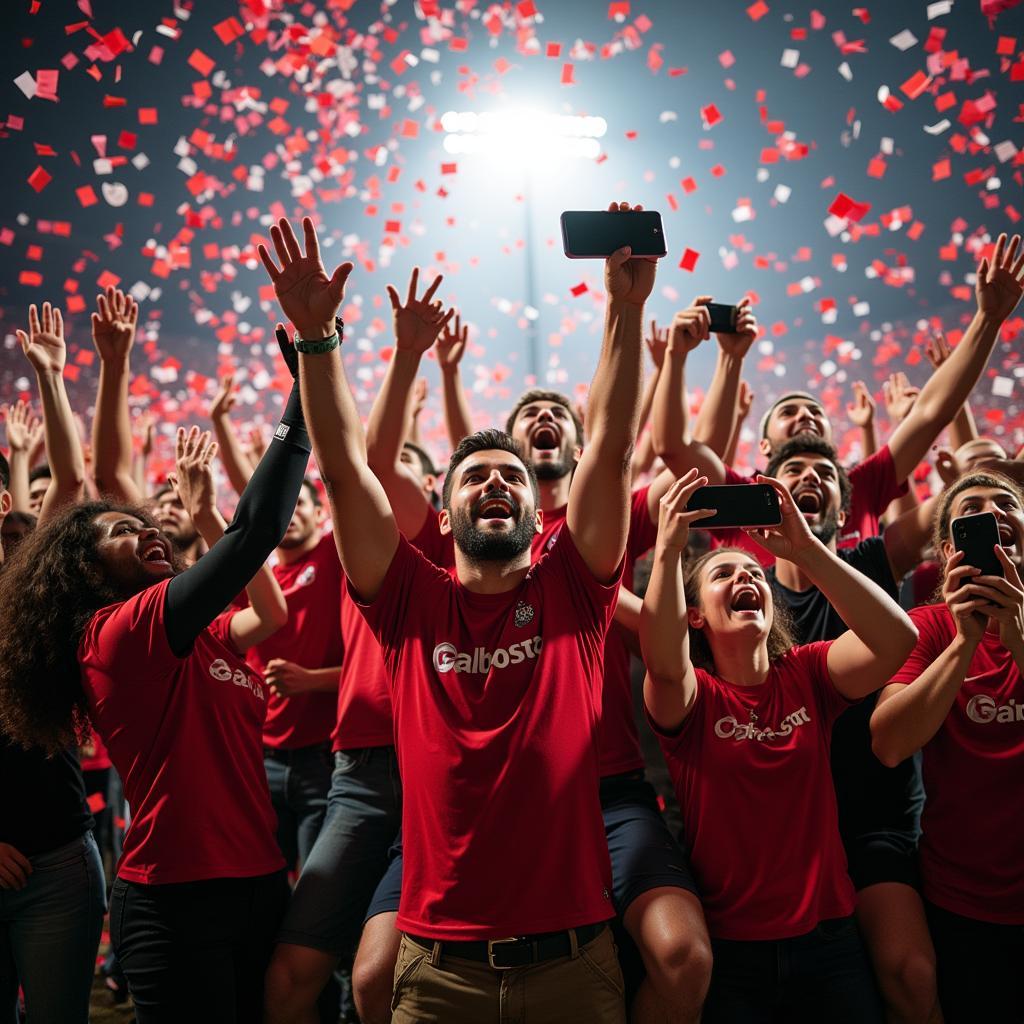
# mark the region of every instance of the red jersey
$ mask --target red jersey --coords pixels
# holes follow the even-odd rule
[[[997,632],[986,632],[975,652],[956,700],[939,730],[922,749],[922,765],[926,799],[921,821],[920,861],[925,897],[940,907],[960,915],[997,924],[1024,926],[1024,824],[1021,819],[1019,795],[1024,774],[1024,679],[1010,652],[1002,645]],[[921,606],[908,612],[919,632],[917,647],[891,682],[912,683],[951,644],[957,630],[946,605]]]
[[[645,762],[640,745],[633,706],[630,653],[624,629],[613,622],[606,637],[603,672],[604,680],[599,734],[600,776],[605,777],[644,769]],[[633,491],[631,498],[630,523],[623,573],[623,584],[632,589],[636,561],[654,545],[657,534],[657,523],[652,523],[648,509],[649,485]],[[567,507],[544,514],[542,533],[534,537],[531,556],[535,562],[552,547],[565,520]]]
[[[395,741],[390,692],[379,642],[370,629],[358,606],[345,590],[341,595],[341,632],[345,656],[337,700],[336,723],[331,737],[333,749],[338,750],[393,745]],[[412,542],[433,563],[447,569],[455,564],[452,536],[440,534],[437,515],[431,509],[420,532]]]
[[[179,659],[169,648],[163,616],[168,579],[126,600],[98,610],[86,627],[78,653],[90,716],[121,778],[132,815],[117,873],[128,882],[163,884],[227,877],[251,877],[271,873],[285,866],[275,838],[275,822],[263,762],[261,732],[266,710],[266,689],[233,647],[229,635],[230,611],[220,616],[198,636],[189,655]]]
[[[600,585],[579,555],[568,530],[562,530],[553,548],[514,590],[496,595],[471,592],[402,539],[375,602],[360,606],[383,649],[393,701],[399,765],[403,781],[404,875],[397,927],[434,940],[485,940],[564,929],[612,918],[610,862],[598,794],[597,726],[604,636],[611,620],[618,584]]]
[[[850,915],[854,908],[854,893],[839,832],[836,799],[830,769],[830,744],[833,721],[851,705],[834,688],[825,662],[831,642],[818,642],[794,648],[772,664],[766,681],[761,686],[737,686],[697,668],[698,696],[678,735],[658,733],[683,813],[685,834],[711,937],[736,940],[776,940],[807,934],[822,920]]]
[[[340,606],[343,573],[332,535],[327,533],[311,552],[291,564],[278,563],[272,571],[284,595],[288,608],[288,623],[263,642],[249,649],[245,660],[261,678],[265,676],[267,663],[276,658],[287,660],[310,670],[341,665],[343,652],[340,629]],[[268,688],[267,715],[263,729],[263,745],[277,749],[294,749],[327,742],[334,725],[337,696],[334,692],[308,692],[289,697],[276,697]]]
[[[837,538],[837,548],[852,548],[865,539],[880,535],[880,518],[893,500],[907,493],[907,481],[896,481],[895,465],[889,448],[886,444],[875,453],[852,468],[848,472],[852,489],[849,509],[845,523]],[[714,547],[735,546],[751,552],[765,568],[774,565],[776,559],[741,530],[730,529],[710,531]],[[747,484],[756,482],[756,474],[745,478],[727,466],[725,484]]]

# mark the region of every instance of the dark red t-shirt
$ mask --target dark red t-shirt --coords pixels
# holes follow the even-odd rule
[[[345,657],[337,700],[336,723],[331,737],[334,750],[394,745],[394,729],[389,688],[379,642],[371,631],[358,607],[342,586],[340,618]],[[430,511],[424,524],[412,544],[436,565],[447,569],[454,565],[454,548],[451,534],[441,535],[437,515]]]
[[[132,815],[117,873],[124,880],[146,884],[165,884],[226,877],[251,877],[271,873],[285,866],[274,835],[276,822],[264,770],[261,733],[266,710],[266,689],[233,647],[229,634],[230,611],[220,616],[199,635],[189,656],[177,658],[168,645],[164,616],[165,595],[169,581],[162,581],[125,601],[99,610],[87,625],[79,649],[82,679],[91,718],[121,778]]]
[[[920,858],[924,892],[927,899],[952,913],[996,924],[1024,926],[1024,827],[1020,798],[1024,776],[1024,683],[1020,669],[995,632],[987,631],[976,650],[956,700],[939,730],[922,749],[922,767],[926,798],[921,825]],[[946,650],[957,632],[947,606],[940,604],[918,607],[908,612],[919,632],[917,647],[891,682],[912,683]]]
[[[697,668],[697,698],[678,735],[658,733],[684,817],[684,830],[711,937],[736,940],[776,940],[806,934],[821,921],[853,913],[854,893],[839,832],[836,799],[830,771],[830,744],[833,721],[851,705],[834,688],[826,665],[830,641],[795,647],[774,663],[764,684],[754,687],[737,686]]]
[[[310,670],[342,665],[343,651],[340,628],[340,606],[343,574],[333,536],[328,532],[311,552],[291,564],[277,563],[272,571],[284,595],[288,608],[288,623],[270,637],[247,651],[246,661],[261,678],[265,676],[267,663],[276,658],[287,660]],[[337,695],[333,692],[308,692],[289,697],[277,697],[268,690],[267,715],[263,730],[263,741],[266,746],[277,749],[295,749],[327,742],[334,726]]]
[[[482,940],[559,930],[613,917],[610,864],[598,795],[597,731],[604,636],[611,620],[618,584],[598,584],[578,553],[568,530],[562,530],[555,544],[515,590],[499,594],[472,593],[402,539],[375,602],[361,606],[383,649],[392,693],[399,765],[403,781],[404,874],[398,928],[435,940]]]
[[[852,548],[863,540],[880,534],[880,518],[893,500],[907,493],[907,481],[897,482],[894,463],[889,447],[885,445],[872,455],[847,471],[852,488],[850,508],[843,528],[837,538],[837,548]],[[712,543],[715,547],[734,546],[751,552],[764,567],[774,566],[775,557],[758,545],[743,530],[711,530]],[[756,474],[747,477],[737,473],[727,466],[725,484],[747,484],[756,482]]]

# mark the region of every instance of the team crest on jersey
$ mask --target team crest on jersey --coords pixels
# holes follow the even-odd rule
[[[524,601],[519,601],[515,609],[514,616],[514,621],[516,626],[521,628],[531,623],[534,617],[534,609],[532,605]]]
[[[316,577],[316,569],[315,565],[311,564],[306,566],[297,578],[297,585],[302,586],[307,586],[313,583]]]

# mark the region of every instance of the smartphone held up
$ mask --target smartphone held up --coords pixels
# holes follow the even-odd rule
[[[695,522],[694,526],[704,529],[726,529],[763,528],[781,525],[782,513],[778,493],[769,485],[763,484],[707,485],[697,489],[687,503],[687,510],[714,509],[716,515]]]
[[[634,257],[663,257],[668,255],[661,215],[657,212],[643,210],[622,212],[600,211],[566,211],[560,215],[564,254],[572,259],[606,258],[622,247],[629,246]]]
[[[1004,577],[1004,570],[995,552],[995,547],[1000,544],[998,524],[995,516],[991,511],[954,518],[951,527],[955,549],[964,553],[963,563],[981,570],[982,575],[997,577]]]

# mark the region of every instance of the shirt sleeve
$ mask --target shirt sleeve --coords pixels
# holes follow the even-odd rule
[[[603,636],[611,624],[623,571],[624,561],[620,563],[612,580],[606,585],[597,579],[579,553],[571,533],[567,526],[562,526],[550,551],[534,566],[534,571],[538,580],[555,577],[566,590],[566,598],[578,615],[581,627],[590,625]]]
[[[412,546],[419,550],[430,561],[441,568],[448,569],[454,567],[454,539],[452,534],[443,535],[440,530],[438,516],[434,510],[430,508],[422,527],[415,537],[411,539]]]
[[[895,467],[889,446],[885,445],[876,452],[853,467],[849,473],[850,483],[859,500],[876,518],[881,516],[892,501],[908,493],[908,481],[897,481]]]
[[[790,655],[794,660],[794,669],[810,680],[814,698],[825,721],[831,724],[841,714],[859,701],[852,701],[843,696],[835,687],[828,669],[827,658],[828,652],[834,640],[813,642],[794,648]]]
[[[697,683],[695,698],[689,712],[678,729],[672,732],[665,731],[653,720],[645,701],[644,706],[645,717],[652,731],[657,738],[664,753],[678,756],[681,749],[687,741],[687,737],[696,729],[700,729],[707,712],[708,704],[714,700],[717,684],[714,676],[703,669],[695,667],[695,672]]]
[[[938,657],[948,646],[953,638],[955,631],[947,608],[943,605],[931,605],[913,609],[908,613],[918,632],[918,640],[913,651],[903,666],[892,678],[890,682],[908,684],[914,682]]]

